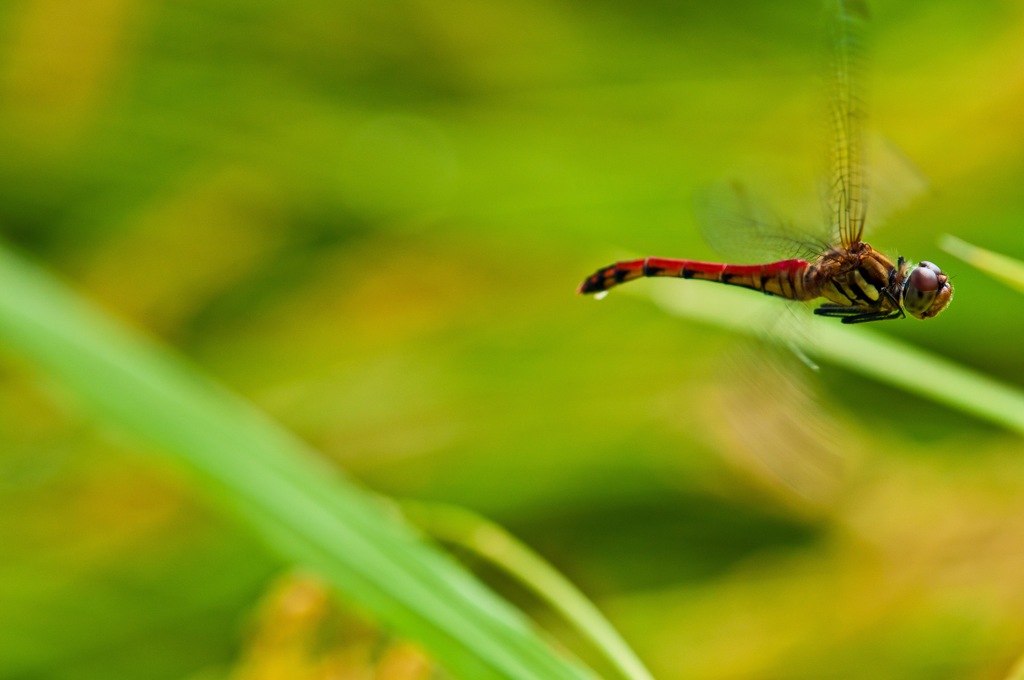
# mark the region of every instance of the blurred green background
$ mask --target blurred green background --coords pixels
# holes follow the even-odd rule
[[[818,3],[400,0],[396,2],[191,0],[14,0],[0,4],[0,235],[129,324],[161,339],[308,441],[366,485],[385,494],[465,505],[500,522],[552,561],[600,605],[658,678],[1003,678],[1024,648],[1024,450],[1020,436],[825,365],[814,398],[832,407],[848,469],[829,501],[814,504],[773,485],[735,454],[737,435],[719,397],[736,389],[721,367],[733,339],[722,331],[673,318],[643,299],[617,295],[598,305],[572,294],[579,281],[598,266],[629,254],[712,258],[693,221],[692,192],[736,173],[760,176],[769,187],[810,191],[821,141],[821,18]],[[88,416],[68,394],[0,347],[0,678],[240,678],[254,613],[286,566],[242,527],[220,516],[182,473]],[[936,261],[955,277],[956,299],[937,320],[883,324],[874,329],[1024,388],[1024,304],[1019,295],[937,250],[937,236],[950,233],[1008,255],[1024,256],[1024,50],[1024,8],[1019,2],[872,2],[871,122],[911,158],[931,184],[928,194],[871,239],[883,251]],[[485,570],[484,575],[573,646],[575,638],[521,590]]]

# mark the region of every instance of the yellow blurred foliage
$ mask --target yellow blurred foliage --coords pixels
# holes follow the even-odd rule
[[[328,590],[312,576],[290,575],[281,578],[268,592],[255,617],[240,659],[230,675],[231,680],[424,680],[441,677],[430,660],[413,645],[390,639],[383,633],[345,616],[338,608]]]
[[[117,70],[127,63],[124,52],[129,46],[128,37],[133,30],[142,3],[137,0],[28,0],[21,3],[13,19],[10,39],[0,50],[0,101],[4,101],[11,116],[9,123],[36,150],[58,149],[73,141],[108,95]]]

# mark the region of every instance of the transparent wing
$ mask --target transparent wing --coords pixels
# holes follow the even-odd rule
[[[880,135],[870,135],[868,140],[872,179],[870,212],[871,220],[866,230],[873,231],[884,225],[894,216],[931,191],[931,186],[926,176],[892,141]]]
[[[801,209],[789,212],[800,216],[793,219],[782,217],[765,197],[749,188],[746,184],[735,180],[715,184],[695,191],[693,202],[697,224],[704,241],[719,255],[742,265],[796,257],[810,259],[835,245],[836,225],[823,224],[813,202],[795,201]],[[931,191],[930,183],[920,169],[889,139],[881,135],[868,135],[865,140],[872,160],[873,186],[871,196],[871,224],[861,226],[857,238],[885,226],[891,218]]]
[[[848,247],[862,240],[867,204],[864,179],[864,134],[865,112],[862,82],[864,68],[867,9],[863,0],[832,0],[829,4],[829,70],[826,81],[831,136],[829,152],[829,182],[826,198],[830,221],[844,246]]]
[[[850,435],[828,409],[815,373],[800,360],[804,355],[761,337],[759,342],[742,343],[725,355],[726,363],[720,372],[721,382],[712,406],[719,415],[722,427],[716,430],[720,452],[735,466],[768,488],[795,494],[816,505],[827,505],[833,501],[844,484],[845,453],[850,453]],[[775,321],[779,323],[800,323],[793,315],[783,314]]]
[[[737,181],[716,184],[696,192],[694,202],[697,224],[706,243],[721,256],[741,264],[759,263],[795,257],[809,258],[827,249],[829,235],[826,230],[809,228],[804,224],[782,219],[768,202]]]
[[[870,220],[865,223],[860,238],[867,238],[889,224],[892,218],[905,210],[932,190],[929,180],[917,166],[890,139],[878,134],[868,134],[865,139],[867,155],[871,160]],[[833,232],[830,240],[834,241],[838,230],[832,226]],[[822,190],[822,195],[828,193]]]

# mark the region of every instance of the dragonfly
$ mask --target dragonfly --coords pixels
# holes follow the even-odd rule
[[[869,18],[864,0],[832,0],[829,9],[829,41],[828,108],[832,133],[829,145],[829,181],[826,193],[827,244],[812,255],[758,264],[737,264],[654,257],[617,262],[596,271],[579,284],[578,294],[603,294],[614,286],[645,277],[666,277],[709,281],[745,288],[795,301],[826,300],[813,311],[819,316],[840,318],[844,325],[910,317],[921,319],[933,318],[948,306],[954,293],[948,275],[928,260],[913,265],[900,255],[895,262],[863,240],[868,204],[864,164],[864,105],[858,77],[862,58],[864,26]]]

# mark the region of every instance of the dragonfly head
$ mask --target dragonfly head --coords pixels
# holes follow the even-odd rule
[[[903,288],[903,306],[906,312],[919,319],[927,319],[935,316],[949,305],[952,295],[952,286],[949,282],[947,277],[939,267],[929,261],[923,261],[911,270],[910,275],[905,278]]]

